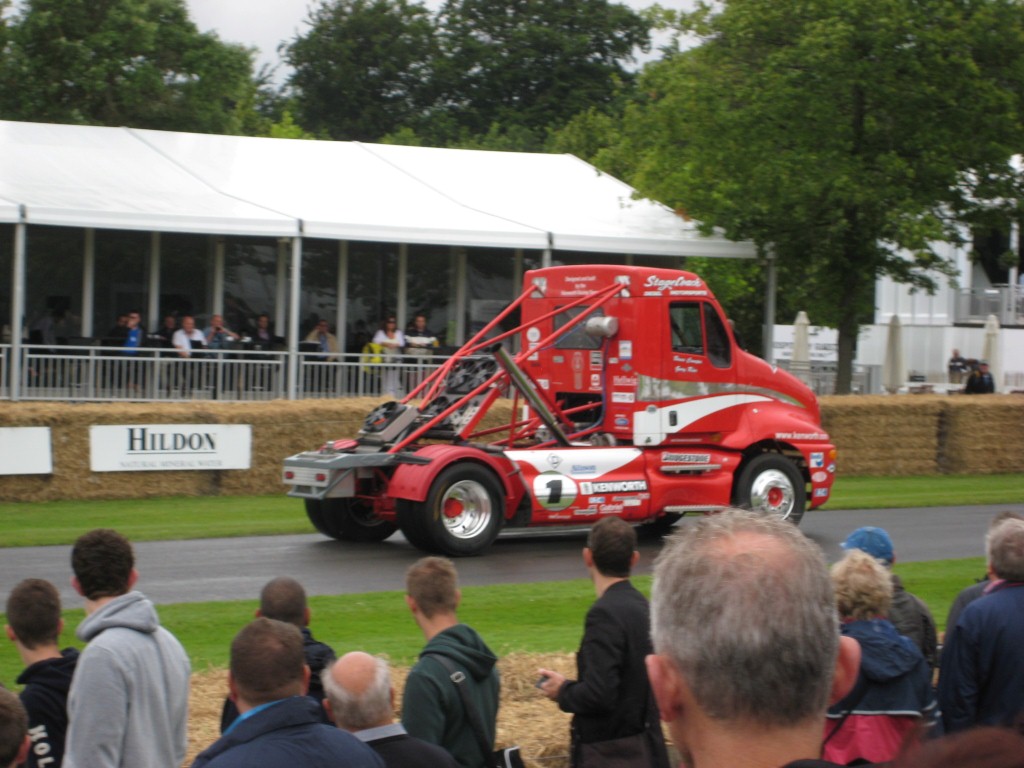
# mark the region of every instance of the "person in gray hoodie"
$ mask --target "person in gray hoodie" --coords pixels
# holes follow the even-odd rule
[[[426,557],[411,565],[406,574],[406,602],[427,643],[407,678],[402,700],[402,724],[410,735],[445,748],[463,768],[482,768],[490,763],[490,755],[485,755],[454,683],[439,656],[465,675],[464,685],[485,731],[483,736],[488,745],[494,745],[500,689],[496,657],[476,631],[457,620],[456,612],[460,597],[454,565],[444,557]]]
[[[187,722],[190,664],[183,647],[169,631],[161,627],[154,606],[141,592],[132,590],[138,578],[131,544],[114,530],[96,529],[79,537],[72,550],[73,589],[85,599],[86,619],[77,627],[76,636],[89,644],[80,656],[71,684],[68,702],[69,726],[63,768],[178,768],[184,759],[187,746]]]

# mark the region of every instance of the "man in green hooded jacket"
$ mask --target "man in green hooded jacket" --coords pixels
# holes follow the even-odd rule
[[[402,704],[402,724],[410,735],[441,746],[453,755],[462,768],[484,768],[489,758],[484,752],[450,672],[437,656],[444,656],[452,667],[466,675],[463,683],[484,730],[484,739],[489,747],[494,744],[500,688],[495,656],[475,630],[459,622],[456,613],[461,598],[455,569],[450,560],[438,557],[426,557],[413,564],[406,573],[406,601],[427,642],[406,681]]]

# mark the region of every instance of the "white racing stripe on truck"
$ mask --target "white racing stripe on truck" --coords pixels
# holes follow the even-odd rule
[[[726,394],[696,398],[672,405],[658,408],[652,405],[643,411],[634,412],[634,443],[638,445],[662,443],[666,435],[683,430],[701,419],[729,408],[756,403],[771,402],[773,398],[762,395],[745,393],[743,394]],[[671,417],[674,413],[676,423],[671,423]]]

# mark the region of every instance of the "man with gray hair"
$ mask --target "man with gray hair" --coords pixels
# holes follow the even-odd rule
[[[402,725],[394,722],[395,693],[386,661],[361,651],[356,651],[345,654],[321,673],[325,698],[323,704],[337,727],[350,732],[377,752],[388,768],[458,768],[458,764],[450,754],[439,746],[410,736]]]
[[[966,729],[976,725],[1021,726],[1024,713],[1024,632],[1024,521],[1010,518],[998,523],[989,530],[986,541],[990,582],[983,596],[965,607],[954,627],[947,627],[947,641],[943,649],[939,687],[939,701],[946,730],[950,732]]]
[[[806,768],[831,764],[820,761],[826,707],[846,694],[857,678],[861,653],[855,640],[840,637],[832,583],[822,552],[790,523],[774,517],[740,510],[727,510],[682,527],[666,543],[655,564],[652,598],[652,636],[655,653],[647,658],[648,673],[662,719],[669,724],[674,744],[688,768],[716,765],[742,765],[748,768]]]

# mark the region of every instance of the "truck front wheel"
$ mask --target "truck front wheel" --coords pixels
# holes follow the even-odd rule
[[[478,465],[464,462],[454,464],[441,472],[432,484],[426,499],[422,504],[406,502],[398,506],[399,520],[402,531],[414,546],[452,556],[476,556],[493,543],[501,528],[504,516],[504,497],[497,478],[487,469]]]
[[[806,486],[799,470],[793,462],[778,454],[763,454],[750,461],[741,472],[736,486],[735,501],[738,506],[762,511],[776,515],[797,525],[802,518],[806,507]]]
[[[321,533],[334,539],[357,542],[380,542],[391,536],[398,529],[395,524],[377,517],[370,506],[361,500],[349,498],[339,499],[305,500],[307,515],[314,526]]]

